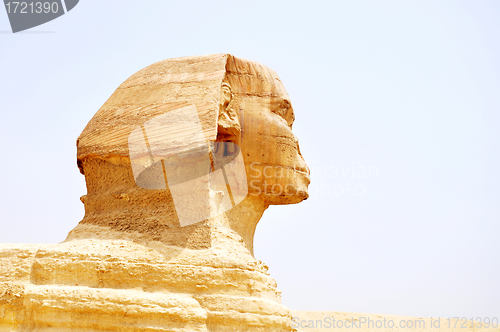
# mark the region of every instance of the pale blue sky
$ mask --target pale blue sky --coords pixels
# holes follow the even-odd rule
[[[22,33],[11,34],[6,13],[0,9],[0,188],[0,242],[57,243],[83,218],[83,206],[78,198],[86,193],[84,178],[76,167],[76,138],[93,115],[123,80],[144,67],[165,58],[226,52],[263,63],[276,71],[286,86],[296,113],[294,129],[312,173],[311,198],[298,205],[269,208],[257,229],[255,243],[256,257],[267,263],[283,294],[283,303],[293,309],[345,311],[421,316],[500,317],[500,2],[496,1],[210,1],[174,1],[82,0],[71,12],[53,21]]]

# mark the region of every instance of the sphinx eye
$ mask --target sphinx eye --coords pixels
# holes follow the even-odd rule
[[[274,113],[278,115],[284,119],[288,124],[290,126],[293,124],[294,118],[293,110],[291,106],[291,103],[287,100],[283,100],[279,107],[277,109]]]
[[[280,116],[286,120],[286,116],[289,111],[289,110],[291,107],[290,102],[286,100],[283,100],[279,106],[274,112],[276,114]]]

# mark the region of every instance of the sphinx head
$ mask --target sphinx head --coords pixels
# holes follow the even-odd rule
[[[170,59],[156,63],[136,73],[121,85],[92,119],[78,139],[78,165],[86,178],[88,193],[84,200],[86,207],[86,219],[94,224],[106,223],[102,218],[119,218],[121,224],[126,222],[124,215],[118,211],[126,209],[130,219],[134,212],[153,223],[156,215],[157,222],[173,227],[178,223],[182,226],[192,225],[223,214],[230,216],[229,225],[245,238],[253,237],[256,223],[268,205],[298,203],[308,197],[309,171],[301,155],[297,139],[291,130],[295,116],[288,94],[276,73],[263,65],[226,54]],[[243,227],[238,219],[247,219],[254,209],[257,221]]]
[[[239,143],[246,165],[249,195],[258,197],[270,204],[285,204],[298,203],[308,197],[307,187],[309,183],[309,171],[300,152],[298,140],[291,130],[295,117],[289,97],[281,81],[275,72],[264,66],[254,62],[231,57],[226,64],[226,74],[222,91],[231,89],[232,99],[228,106],[219,112],[219,118],[227,113],[237,113],[239,124],[241,128]],[[219,122],[219,136],[224,140],[225,127],[221,127]],[[223,93],[229,97],[229,92]],[[225,96],[222,100],[229,99]]]

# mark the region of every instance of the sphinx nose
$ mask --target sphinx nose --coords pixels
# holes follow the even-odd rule
[[[310,175],[310,170],[304,159],[303,155],[301,153],[299,143],[297,136],[293,135],[293,138],[296,145],[298,157],[299,167],[301,169],[309,175]]]
[[[304,160],[304,162],[304,164],[306,171],[307,174],[310,175],[310,169],[306,163],[305,162]],[[304,159],[302,158],[303,161]]]

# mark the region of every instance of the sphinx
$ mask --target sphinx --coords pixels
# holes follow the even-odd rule
[[[166,59],[135,73],[118,88],[89,122],[77,140],[77,164],[86,181],[87,194],[80,198],[85,207],[85,216],[62,243],[47,245],[0,245],[0,330],[61,331],[292,331],[292,314],[282,304],[275,280],[269,275],[267,266],[253,256],[253,240],[257,223],[270,205],[299,203],[308,197],[309,173],[292,130],[295,115],[288,94],[276,73],[263,65],[227,54]]]

